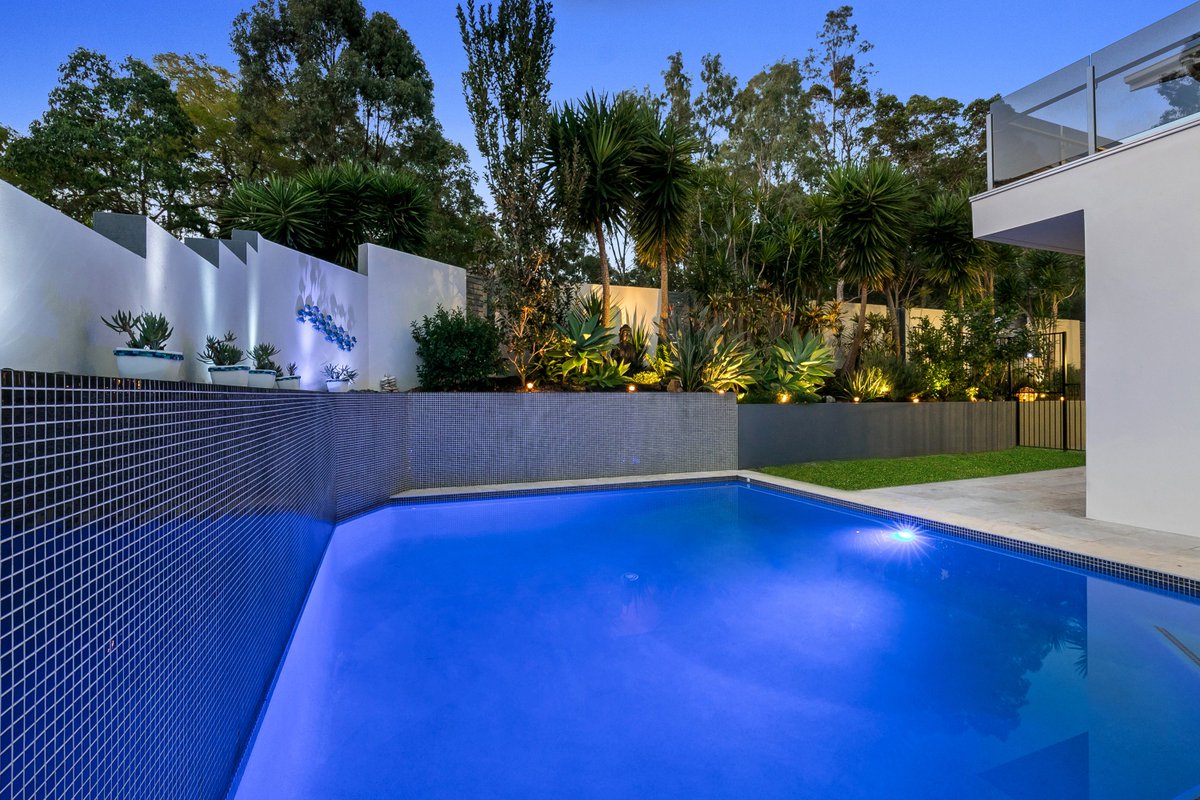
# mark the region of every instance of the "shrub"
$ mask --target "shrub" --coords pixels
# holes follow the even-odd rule
[[[491,378],[503,367],[500,352],[500,332],[494,323],[485,318],[467,315],[461,310],[448,311],[439,305],[433,317],[427,316],[412,324],[412,335],[417,344],[417,354],[421,362],[416,369],[421,388],[430,391],[459,391],[488,388]]]
[[[1009,364],[1035,347],[1030,331],[1016,323],[1016,314],[1013,310],[1000,308],[993,310],[989,305],[980,303],[957,310],[947,310],[940,326],[935,326],[926,319],[920,319],[909,335],[910,362],[918,364],[926,374],[928,391],[943,399],[957,400],[970,399],[975,393],[982,399],[990,399],[1004,395],[1007,389]]]

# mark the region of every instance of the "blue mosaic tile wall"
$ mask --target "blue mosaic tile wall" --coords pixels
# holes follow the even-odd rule
[[[282,392],[3,371],[0,386],[0,800],[43,800],[110,798],[215,800],[224,796],[336,521],[380,505],[397,492],[416,487],[736,468],[737,412],[731,397],[675,395],[463,395]]]
[[[0,793],[5,800],[100,798],[222,798],[333,527],[331,412],[327,399],[305,393],[233,391],[213,387],[40,374],[5,371],[0,374]]]

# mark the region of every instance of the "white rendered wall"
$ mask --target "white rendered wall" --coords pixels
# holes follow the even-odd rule
[[[253,233],[238,232],[232,242],[194,241],[192,248],[141,216],[98,215],[96,232],[0,181],[0,367],[79,374],[116,375],[112,350],[124,342],[99,320],[119,309],[165,313],[175,328],[167,348],[185,353],[184,380],[207,382],[207,367],[194,358],[206,335],[234,331],[243,350],[260,341],[269,341],[282,350],[277,363],[297,362],[304,389],[324,389],[320,368],[325,363],[346,363],[360,372],[360,388],[376,388],[381,374],[416,374],[413,348],[404,346],[412,319],[433,311],[437,304],[462,307],[465,270],[382,248],[370,248],[373,268],[371,277],[272,243]],[[296,310],[307,302],[316,304],[359,341],[351,352],[340,351],[307,323],[296,322]],[[371,303],[382,311],[373,325],[368,321]],[[381,355],[372,361],[372,335],[379,341]],[[457,294],[443,289],[448,283],[457,286]]]
[[[416,346],[411,334],[411,323],[434,313],[438,304],[449,310],[465,308],[466,273],[463,269],[413,255],[373,245],[361,245],[359,253],[360,268],[368,276],[370,291],[367,298],[368,332],[371,348],[367,372],[374,388],[385,374],[395,376],[399,390],[404,390],[418,386]]]
[[[1086,257],[1087,337],[1087,515],[1094,518],[1200,537],[1196,513],[1200,417],[1196,403],[1200,387],[1200,125],[1190,125],[1108,152],[972,199],[976,237],[1075,251],[1082,240]]]

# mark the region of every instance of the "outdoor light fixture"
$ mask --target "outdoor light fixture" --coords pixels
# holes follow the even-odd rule
[[[918,397],[911,397],[911,402],[915,404],[920,402],[920,398]]]
[[[861,398],[856,396],[852,398],[852,402],[856,404],[860,403]]]
[[[892,535],[893,538],[899,541],[912,541],[916,538],[916,534],[913,530],[905,528],[895,531]]]
[[[534,383],[531,381],[526,383],[526,387],[527,391],[533,391],[534,387]]]
[[[789,402],[790,396],[787,392],[782,392],[777,395],[776,402],[780,404],[785,404]]]
[[[633,384],[629,384],[627,387],[627,391],[630,393],[636,392],[636,386]]]

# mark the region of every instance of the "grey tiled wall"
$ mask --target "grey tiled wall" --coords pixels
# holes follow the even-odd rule
[[[731,397],[670,395],[401,395],[280,392],[5,371],[0,374],[0,794],[6,800],[115,798],[213,800],[223,797],[336,520],[375,507],[403,488],[732,468],[736,460],[737,414]]]
[[[0,378],[0,796],[8,800],[99,798],[219,798],[224,793],[333,527],[334,512],[331,482],[329,405],[299,393],[222,391],[218,388],[145,382],[137,389],[120,380],[4,371]]]
[[[732,395],[637,393],[580,394],[562,393],[450,394],[351,394],[328,398],[334,407],[337,515],[340,519],[370,508],[404,489],[736,469],[738,411]]]

